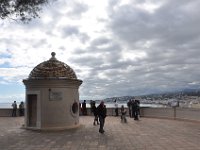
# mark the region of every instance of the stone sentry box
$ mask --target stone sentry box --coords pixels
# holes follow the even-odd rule
[[[79,93],[78,89],[82,82],[81,80],[77,79],[76,75],[72,68],[71,68],[66,64],[60,61],[55,58],[55,54],[56,53],[52,52],[52,57],[47,61],[45,61],[36,66],[31,72],[28,78],[23,80],[26,88],[26,100],[25,123],[25,128],[29,129],[40,130],[58,130],[63,129],[74,128],[79,126]]]

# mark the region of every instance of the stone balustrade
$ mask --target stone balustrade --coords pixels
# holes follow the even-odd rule
[[[11,117],[12,115],[12,109],[10,108],[1,108],[0,111],[0,117]],[[17,110],[17,116],[19,114],[19,110]]]
[[[157,108],[144,107],[140,108],[140,116],[143,117],[159,118],[166,119],[173,119],[182,120],[195,121],[200,122],[200,109],[190,108],[182,108],[178,107],[168,108]],[[12,109],[0,109],[0,117],[8,117],[12,115]],[[114,108],[107,108],[107,115],[110,116],[114,116],[115,114]],[[93,115],[91,112],[90,108],[87,108],[88,115]],[[120,114],[120,108],[119,110],[119,116]],[[127,114],[128,116],[128,112],[127,110]],[[81,116],[81,113],[80,114]]]
[[[194,108],[183,108],[177,107],[161,108],[157,108],[144,107],[140,108],[140,116],[143,117],[159,118],[166,119],[175,119],[179,120],[194,121],[200,122],[200,109]],[[114,108],[107,108],[107,115],[112,116],[116,115],[115,114],[115,112]],[[88,115],[91,115],[91,112],[89,108],[88,109]],[[128,109],[127,112],[127,117],[129,113],[128,114]],[[120,108],[119,110],[119,115],[120,113]]]

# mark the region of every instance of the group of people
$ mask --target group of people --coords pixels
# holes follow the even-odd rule
[[[134,118],[134,120],[139,120],[139,117],[138,117],[140,114],[140,102],[141,101],[137,100],[132,99],[134,100],[129,100],[127,104],[129,112],[129,114],[130,118]]]
[[[134,118],[134,120],[139,120],[140,110],[140,102],[139,100],[131,99],[130,99],[127,104],[129,112],[129,114],[130,118]],[[121,121],[126,123],[127,122],[126,115],[126,110],[123,104],[121,107]],[[114,100],[115,112],[115,116],[118,116],[119,114],[118,109],[118,105],[117,100]]]
[[[97,106],[99,107],[96,107],[96,103],[95,101],[91,101],[90,103],[91,109],[91,114],[95,115],[94,116],[93,126],[94,125],[99,125],[99,131],[100,133],[104,133],[105,131],[104,132],[104,127],[105,119],[107,115],[107,111],[106,106],[104,103],[104,101],[100,101],[102,102]],[[88,114],[86,106],[86,100],[85,100],[81,103],[79,103],[79,106],[81,115],[85,115],[84,116]]]
[[[12,117],[16,117],[17,115],[17,103],[15,100],[12,104]],[[22,101],[19,105],[19,116],[24,116],[24,102]]]
[[[107,115],[107,111],[106,106],[102,100],[98,107],[96,107],[96,103],[95,101],[91,101],[90,103],[91,109],[91,113],[94,114],[94,118],[93,125],[100,125],[99,130],[100,133],[104,133],[104,127],[105,119]],[[140,110],[140,100],[130,99],[127,104],[130,118],[134,118],[134,120],[139,120]],[[118,108],[118,105],[117,100],[114,100],[115,112],[115,116],[119,116],[119,110],[120,110],[121,114],[121,122],[127,123],[126,114],[127,113],[126,109],[123,104],[120,109]],[[82,114],[83,115],[87,115],[86,101],[85,99],[82,103],[82,105],[80,102],[80,106]]]

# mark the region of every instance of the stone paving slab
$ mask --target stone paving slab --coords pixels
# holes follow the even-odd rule
[[[20,128],[25,118],[19,117],[14,118],[10,117],[0,117],[0,150],[200,150],[200,123],[179,121],[173,120],[162,119],[148,118],[143,118],[139,121],[135,121],[131,118],[128,118],[128,124],[121,123],[119,117],[107,117],[105,125],[105,133],[101,135],[98,131],[99,126],[93,126],[93,116],[81,116],[80,119],[81,127],[77,129],[61,131],[42,132],[26,130]]]

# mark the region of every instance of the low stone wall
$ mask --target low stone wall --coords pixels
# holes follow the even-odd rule
[[[182,109],[180,108],[176,108],[176,117],[174,118],[179,119],[184,119],[194,121],[199,121],[200,123],[200,109],[196,108],[197,109],[193,108],[194,109],[190,108],[186,108]]]
[[[174,107],[172,108],[142,108],[140,112],[141,112],[141,116],[144,117],[162,118],[170,119],[185,120],[192,121],[196,121],[200,122],[200,109],[190,108],[186,108]]]
[[[174,118],[174,109],[172,108],[141,108],[140,111],[141,116],[146,117],[153,117],[168,118]]]
[[[146,117],[159,118],[170,119],[185,120],[192,121],[196,121],[200,122],[200,109],[190,108],[178,108],[180,107],[174,108],[155,108],[143,107],[140,109],[140,113],[141,117]],[[12,109],[0,109],[0,117],[7,117],[12,116]],[[114,116],[115,114],[114,108],[107,108],[107,115],[110,116]],[[91,112],[90,108],[87,109],[88,115],[93,115]],[[119,110],[119,116],[120,114],[120,108]],[[127,112],[127,117],[129,113],[128,114],[128,109]],[[18,111],[17,114],[19,114]],[[81,113],[80,114],[81,116]]]
[[[195,121],[200,122],[200,109],[190,108],[182,108],[176,107],[170,108],[155,108],[144,107],[140,108],[140,116],[143,117],[159,118],[168,119],[186,120],[191,121]],[[107,108],[107,115],[110,116],[114,116],[115,114],[114,108]],[[88,115],[92,115],[90,109],[88,109]],[[127,117],[129,114],[127,109],[127,111]],[[120,114],[120,108],[119,110],[119,116]]]
[[[12,115],[12,109],[10,108],[1,108],[0,111],[0,117],[11,117]],[[19,111],[18,109],[16,113],[17,115],[18,117],[19,115]]]
[[[0,109],[0,115],[1,117],[5,117],[12,116],[12,109]]]

